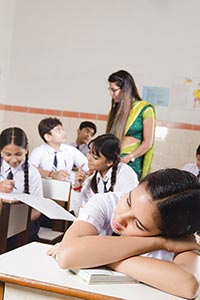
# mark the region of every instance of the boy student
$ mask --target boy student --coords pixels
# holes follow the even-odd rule
[[[74,146],[86,156],[87,156],[88,152],[88,144],[93,136],[95,135],[97,131],[96,126],[93,122],[88,121],[84,121],[82,122],[81,122],[79,127],[77,130],[77,137],[75,142],[70,143],[70,145]]]
[[[188,171],[192,173],[196,176],[197,176],[197,177],[200,183],[200,145],[199,145],[196,150],[196,163],[188,163],[183,166],[182,170],[184,170]]]
[[[72,180],[72,169],[74,165],[78,168],[82,167],[87,173],[88,167],[87,158],[79,151],[70,145],[65,144],[66,142],[66,133],[60,120],[56,118],[49,117],[41,120],[38,126],[39,133],[45,144],[37,147],[33,150],[30,156],[30,161],[33,165],[37,167],[42,177],[50,177],[54,179],[65,181],[66,180]]]

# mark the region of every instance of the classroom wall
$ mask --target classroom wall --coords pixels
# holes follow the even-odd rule
[[[3,103],[27,106],[27,100],[30,107],[36,107],[95,113],[107,114],[110,104],[110,98],[107,88],[107,78],[110,73],[119,69],[126,69],[132,73],[135,78],[141,93],[144,86],[166,87],[170,89],[170,98],[169,107],[157,106],[157,115],[159,120],[165,120],[200,124],[199,110],[187,109],[183,105],[176,107],[177,97],[173,99],[173,87],[188,77],[195,78],[199,76],[198,72],[200,65],[199,56],[200,42],[198,38],[200,22],[199,15],[200,4],[198,0],[107,0],[20,0],[14,1],[8,0],[13,6],[9,11],[7,3],[6,6],[9,16],[14,7],[14,14],[12,20],[7,26],[12,33],[12,39],[10,47],[7,89]],[[2,66],[2,78],[4,78],[4,66]],[[12,31],[8,27],[12,25]],[[5,6],[6,1],[2,0]]]
[[[155,151],[152,166],[152,171],[168,167],[174,167],[181,168],[186,162],[195,162],[195,153],[196,149],[199,144],[199,130],[194,130],[165,126],[163,124],[159,124],[156,129]],[[11,126],[14,124],[19,127],[25,128],[27,134],[29,138],[30,152],[35,147],[41,144],[42,142],[37,130],[37,126],[40,120],[45,117],[50,115],[49,114],[35,113],[31,113],[15,111],[0,110],[0,128],[3,129]],[[67,142],[75,141],[76,131],[81,121],[87,119],[78,117],[74,118],[53,114],[51,116],[59,118],[62,122],[67,134]],[[97,120],[86,118],[97,124],[97,134],[103,134],[105,131],[106,122],[102,120]]]
[[[167,87],[171,90],[173,85],[178,83],[186,77],[198,78],[200,66],[199,54],[200,44],[198,29],[200,25],[199,13],[200,5],[199,0],[123,0],[72,0],[0,0],[0,114],[1,118],[0,125],[2,129],[8,126],[20,126],[26,129],[30,142],[30,148],[41,143],[37,130],[37,125],[40,119],[48,115],[55,115],[61,118],[67,130],[69,142],[74,139],[78,125],[85,118],[95,121],[99,128],[98,133],[104,133],[106,116],[110,106],[110,98],[107,88],[107,78],[110,73],[119,69],[126,69],[132,73],[141,93],[144,85]],[[199,109],[187,108],[182,104],[177,105],[177,99],[170,97],[170,107],[157,106],[157,131],[155,153],[153,164],[153,169],[168,166],[175,166],[180,167],[183,163],[193,160],[196,148],[199,143],[200,118]]]

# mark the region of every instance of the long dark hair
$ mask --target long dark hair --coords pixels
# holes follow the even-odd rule
[[[89,145],[89,149],[90,149],[92,153],[98,156],[101,154],[108,160],[113,162],[112,168],[111,181],[111,185],[109,189],[109,191],[113,191],[115,183],[116,183],[116,176],[118,165],[120,161],[120,143],[119,139],[112,134],[104,134],[98,136],[94,139],[90,141]],[[91,188],[95,194],[96,193],[98,192],[97,186],[97,182],[96,178],[97,174],[98,171],[96,171],[92,178],[91,183]]]
[[[131,74],[126,71],[122,70],[120,70],[110,75],[107,82],[114,83],[121,89],[119,101],[118,103],[115,103],[113,99],[112,100],[111,108],[109,114],[106,131],[107,133],[111,133],[115,135],[121,140],[122,136],[124,135],[126,123],[134,100],[142,100],[140,96],[134,80]]]
[[[4,147],[10,144],[13,144],[27,150],[28,142],[28,141],[27,137],[25,133],[21,128],[15,127],[11,127],[2,131],[0,137],[0,151],[2,151]],[[27,152],[23,166],[24,172],[24,193],[29,193],[29,177],[28,158],[28,152]],[[2,163],[2,157],[0,153],[0,168]]]
[[[156,202],[159,214],[158,221],[158,225],[163,235],[177,237],[190,235],[200,230],[200,219],[199,215],[200,209],[200,184],[195,176],[189,172],[177,169],[163,169],[149,174],[140,181],[140,184],[145,184],[146,191],[151,195],[152,201]]]

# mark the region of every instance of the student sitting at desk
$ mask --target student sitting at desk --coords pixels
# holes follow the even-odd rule
[[[90,170],[93,174],[88,177],[86,173],[82,170],[80,168],[76,174],[75,179],[74,190],[72,194],[72,201],[74,205],[74,209],[76,216],[78,213],[78,208],[86,203],[94,194],[99,193],[103,193],[111,191],[122,192],[128,192],[134,188],[138,185],[138,180],[136,174],[131,167],[124,163],[120,163],[120,142],[118,138],[112,134],[104,134],[98,136],[89,142],[88,165]],[[85,177],[87,179],[84,181]]]
[[[50,177],[54,179],[61,180],[69,180],[72,172],[73,165],[76,165],[78,168],[82,165],[84,165],[84,170],[88,171],[87,163],[87,159],[80,151],[76,149],[72,146],[65,144],[66,140],[66,134],[61,122],[58,118],[44,118],[46,119],[41,120],[38,126],[39,133],[45,144],[35,148],[30,155],[30,162],[36,167],[37,167],[42,177]]]
[[[38,126],[39,133],[45,144],[35,148],[32,152],[30,156],[30,161],[39,171],[42,177],[47,177],[58,180],[65,181],[74,181],[75,174],[72,170],[74,165],[78,168],[82,165],[85,172],[89,170],[88,169],[87,158],[77,149],[72,146],[65,144],[66,140],[66,134],[61,122],[59,119],[49,117],[41,120]],[[53,221],[42,215],[40,219],[40,225],[47,227],[51,227]]]
[[[88,121],[85,121],[81,122],[78,129],[77,130],[77,134],[76,141],[69,144],[71,145],[78,149],[80,151],[86,156],[87,156],[89,148],[88,149],[88,144],[93,136],[96,134],[97,128],[96,130],[96,125],[92,122]]]
[[[0,136],[0,152],[1,150],[0,159],[0,192],[7,193],[25,193],[34,195],[43,196],[41,177],[37,169],[29,163],[28,158],[28,141],[27,137],[25,133],[22,129],[16,127],[4,129]],[[32,209],[31,220],[32,220],[30,228],[30,241],[37,240],[38,237],[37,234],[39,230],[39,220],[40,212],[35,209]]]
[[[67,231],[61,243],[54,246],[48,251],[49,255],[56,256],[60,267],[68,269],[87,268],[104,265],[108,265],[113,269],[131,276],[137,280],[164,291],[185,298],[192,299],[197,296],[199,289],[200,272],[197,268],[198,254],[193,249],[200,250],[200,246],[196,241],[194,235],[200,228],[200,220],[199,216],[200,206],[200,184],[195,176],[189,172],[176,169],[165,169],[149,174],[141,180],[140,184],[131,192],[122,196],[116,193],[98,194],[91,198],[81,210],[77,219]],[[112,236],[113,232],[120,236]]]

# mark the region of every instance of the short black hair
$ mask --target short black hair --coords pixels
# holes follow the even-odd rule
[[[84,128],[90,128],[94,130],[94,136],[96,134],[97,130],[96,126],[93,122],[87,121],[83,121],[82,123],[81,121],[79,128],[80,130]]]
[[[43,139],[45,143],[47,142],[44,137],[46,135],[44,134],[50,133],[51,130],[55,128],[55,127],[59,125],[62,126],[62,122],[59,119],[50,117],[48,118],[42,119],[39,124],[38,126],[38,130],[41,138]]]

